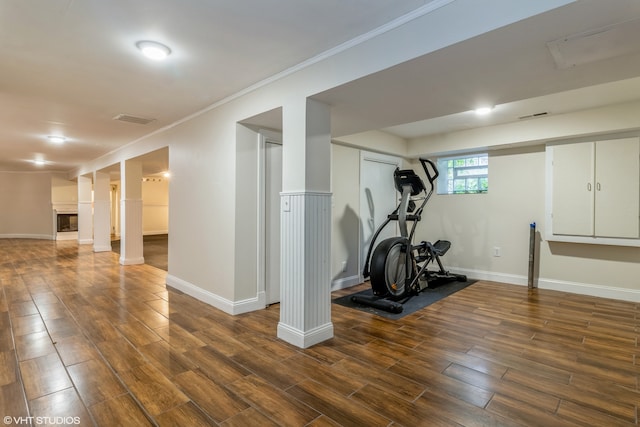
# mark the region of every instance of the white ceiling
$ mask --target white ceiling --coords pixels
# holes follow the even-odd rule
[[[0,148],[0,171],[70,170],[181,119],[265,79],[425,5],[433,0],[328,0],[308,2],[297,0],[190,1],[154,0],[3,0],[0,4]],[[517,119],[521,116],[544,111],[554,114],[640,98],[640,55],[635,48],[636,39],[616,42],[633,44],[622,55],[562,69],[557,66],[546,43],[579,33],[604,28],[640,17],[640,3],[636,0],[581,0],[563,8],[508,26],[315,96],[332,106],[333,135],[338,136],[377,128],[407,138]],[[174,52],[165,63],[151,62],[140,56],[134,42],[150,38],[168,44]],[[482,102],[497,106],[494,115],[479,120],[466,112]],[[145,126],[112,120],[119,113],[155,120]],[[70,138],[64,146],[49,145],[45,136],[61,133]],[[278,114],[265,115],[267,122],[277,128]],[[33,159],[45,159],[46,166],[35,166]],[[155,156],[166,165],[166,151]]]
[[[594,46],[593,50],[612,47],[627,53],[562,69],[556,64],[547,43],[568,38],[573,35],[614,33],[618,23],[626,23],[640,29],[640,0],[601,1],[597,0],[580,0],[571,4],[476,37],[320,94],[317,98],[332,105],[333,134],[342,135],[373,129],[381,129],[405,138],[409,138],[492,124],[517,121],[519,117],[544,112],[559,114],[603,105],[640,99],[640,38],[617,39],[613,37],[605,46]],[[496,105],[495,114],[478,117],[469,112],[481,105]],[[599,58],[594,53],[584,58]],[[621,49],[622,44],[630,48]]]
[[[0,115],[4,124],[0,128],[0,170],[70,170],[80,163],[94,159],[157,129],[166,126],[256,83],[424,5],[425,0],[325,0],[321,1],[273,0],[214,1],[208,0],[176,1],[172,0],[1,0],[0,5]],[[169,45],[173,52],[169,60],[159,63],[142,58],[135,46],[137,40],[155,40]],[[113,117],[121,113],[156,120],[144,125],[114,121]],[[45,139],[47,135],[61,133],[69,137],[69,142],[63,146],[50,146]],[[47,161],[45,168],[39,168],[31,162],[37,157]]]

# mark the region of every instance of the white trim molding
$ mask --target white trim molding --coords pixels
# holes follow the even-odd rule
[[[48,234],[1,234],[0,238],[5,239],[36,239],[51,240],[55,240],[55,239],[54,235]]]
[[[584,283],[565,281],[556,279],[542,278],[536,278],[537,288],[590,296],[634,302],[640,302],[640,290],[634,289]],[[528,276],[478,270],[455,268],[451,268],[450,271],[454,273],[467,275],[470,279],[492,281],[510,284],[528,286]]]
[[[634,302],[640,302],[640,290],[627,288],[623,288],[600,285],[564,281],[553,279],[549,279],[539,278],[538,283],[540,288],[560,291],[597,297],[613,299]]]
[[[351,276],[338,279],[333,280],[331,290],[334,291],[351,287],[359,284],[363,282],[361,275],[355,275]]]
[[[193,284],[167,273],[166,280],[166,284],[183,292],[188,295],[214,307],[230,315],[236,315],[262,309],[265,307],[266,296],[264,292],[259,292],[256,297],[234,302],[199,287]]]
[[[302,331],[284,323],[279,322],[277,329],[279,338],[289,343],[297,346],[301,348],[308,348],[318,343],[331,339],[334,335],[333,323],[327,323],[318,327],[306,331]]]
[[[281,193],[281,242],[282,248],[281,271],[281,291],[280,322],[277,329],[277,337],[299,347],[305,348],[331,338],[333,334],[333,326],[331,322],[331,300],[330,296],[331,278],[329,263],[331,256],[331,204],[332,196],[330,192],[295,191]]]

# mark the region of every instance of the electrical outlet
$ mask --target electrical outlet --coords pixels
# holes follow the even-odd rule
[[[501,257],[501,248],[496,246],[496,247],[493,248],[493,256],[496,257]]]

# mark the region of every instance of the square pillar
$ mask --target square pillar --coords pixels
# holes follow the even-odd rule
[[[112,250],[110,236],[111,226],[110,207],[110,177],[109,173],[95,171],[94,174],[94,232],[93,236],[94,252],[103,252]]]
[[[90,177],[84,176],[78,176],[78,242],[80,245],[93,243],[93,228],[92,181]]]
[[[123,265],[144,264],[143,247],[142,218],[143,207],[142,202],[142,162],[134,160],[128,160],[121,163],[121,181],[122,185],[121,198],[121,250],[119,262]]]
[[[331,320],[331,275],[330,266],[331,232],[330,149],[330,113],[328,105],[309,99],[299,99],[285,105],[283,111],[283,190],[281,194],[281,288],[280,321],[278,325],[278,337],[298,347],[305,348],[333,337],[333,326]]]

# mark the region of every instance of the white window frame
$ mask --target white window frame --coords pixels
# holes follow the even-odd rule
[[[440,173],[437,184],[437,194],[447,195],[450,194],[484,194],[488,192],[488,176],[489,172],[488,153],[471,153],[462,155],[442,157],[437,159],[437,166]],[[456,180],[459,183],[464,180],[464,190],[456,189]],[[450,162],[458,162],[462,160],[466,161],[464,166],[450,165]],[[486,186],[484,189],[480,180],[486,180]],[[477,187],[471,187],[475,179]],[[472,159],[476,159],[476,164],[474,164]]]

